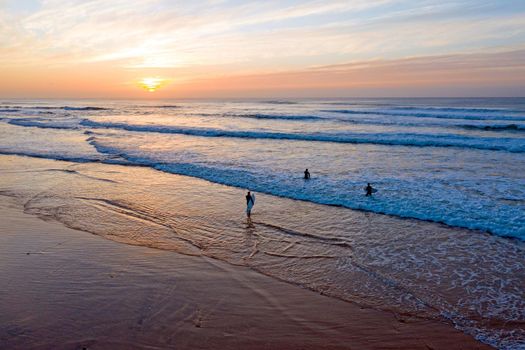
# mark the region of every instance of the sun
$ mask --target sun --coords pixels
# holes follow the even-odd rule
[[[138,83],[139,86],[144,89],[150,92],[154,92],[160,88],[168,83],[168,80],[164,78],[156,77],[146,77],[141,79]]]

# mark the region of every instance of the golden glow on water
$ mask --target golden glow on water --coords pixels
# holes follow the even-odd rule
[[[164,78],[156,77],[144,77],[146,78],[142,78],[139,82],[139,86],[144,89],[150,92],[154,92],[160,88],[168,83],[168,80]]]

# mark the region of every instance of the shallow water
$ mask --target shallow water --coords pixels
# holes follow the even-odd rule
[[[120,242],[176,251],[184,254],[209,256],[237,265],[247,266],[262,273],[324,294],[370,307],[393,311],[400,319],[424,318],[445,320],[478,339],[502,349],[515,349],[525,346],[524,314],[525,306],[525,247],[522,241],[503,238],[483,232],[453,228],[444,225],[292,200],[259,193],[251,222],[246,220],[244,213],[244,190],[212,183],[191,177],[173,175],[143,167],[87,163],[75,163],[11,156],[0,156],[0,195],[14,198],[24,206],[25,212],[61,222],[70,227],[93,233]]]
[[[147,166],[161,171],[192,176],[227,185],[250,189],[272,195],[405,217],[441,222],[454,226],[481,230],[500,235],[525,239],[525,98],[504,99],[363,99],[341,100],[211,101],[117,101],[103,100],[65,101],[33,100],[3,101],[0,105],[0,153],[21,154],[65,160],[114,162]],[[379,191],[372,199],[363,197],[363,187],[370,181]],[[312,180],[306,183],[300,179],[305,168],[310,168]]]
[[[250,270],[205,257],[190,257],[162,250],[111,242],[81,231],[71,230],[56,222],[44,222],[36,217],[22,213],[15,201],[1,196],[0,205],[0,318],[0,348],[5,349],[131,349],[262,349],[300,349],[304,350],[357,348],[363,350],[393,348],[413,349],[428,348],[458,350],[467,349],[490,349],[444,323],[422,319],[403,322],[391,314],[330,298],[267,277]]]

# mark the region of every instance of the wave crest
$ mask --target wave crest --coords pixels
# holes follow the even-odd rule
[[[129,131],[165,133],[205,137],[227,137],[261,139],[270,139],[327,142],[362,144],[375,144],[422,147],[448,147],[471,148],[485,150],[496,150],[520,153],[525,152],[525,139],[515,138],[507,138],[473,137],[449,134],[388,133],[295,133],[227,130],[208,128],[186,127],[155,125],[135,125],[120,123],[98,122],[87,119],[83,119],[80,124],[87,127],[123,129]]]

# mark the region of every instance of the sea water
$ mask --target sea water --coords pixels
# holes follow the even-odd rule
[[[525,239],[525,98],[487,98],[483,99],[373,99],[194,101],[28,100],[3,100],[0,105],[0,152],[85,162],[97,161],[147,166],[166,172],[192,176],[223,184],[293,199],[443,223],[453,226],[484,231],[497,235]],[[369,183],[378,191],[372,198],[364,197],[364,187]],[[313,176],[309,182],[301,178],[306,167]]]

